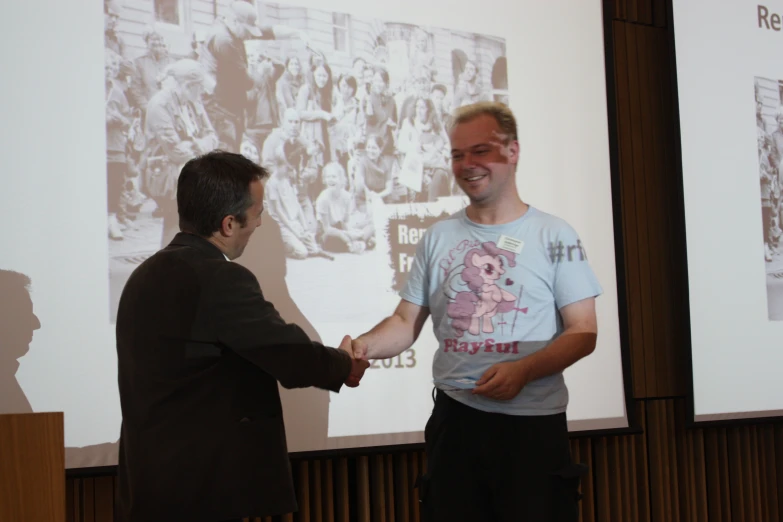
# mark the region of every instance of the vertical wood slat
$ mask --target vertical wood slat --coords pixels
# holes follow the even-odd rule
[[[349,504],[350,500],[348,473],[348,459],[344,457],[338,458],[337,469],[337,509],[336,520],[339,522],[349,522],[350,518]]]
[[[743,475],[745,476],[750,498],[748,504],[750,508],[749,513],[752,520],[768,520],[764,513],[764,509],[761,500],[761,495],[762,491],[761,487],[760,474],[762,466],[758,453],[758,426],[752,426],[749,433],[747,433],[743,444]]]
[[[384,457],[385,473],[385,480],[386,488],[384,492],[386,498],[385,500],[387,508],[387,520],[393,522],[396,520],[395,511],[395,495],[396,491],[394,485],[394,460],[392,455],[385,455]]]
[[[679,484],[677,471],[681,470],[677,458],[673,414],[666,406],[667,401],[650,401],[647,408],[647,430],[649,451],[651,486],[651,507],[653,520],[665,520],[673,522],[681,521],[679,506]]]
[[[377,453],[372,462],[372,477],[371,481],[372,517],[373,522],[387,522],[386,513],[386,500],[384,492],[386,488],[383,465],[383,456]]]
[[[77,522],[78,518],[78,514],[76,513],[75,498],[76,493],[74,492],[77,488],[75,479],[67,479],[66,482],[66,522]]]
[[[95,478],[85,478],[82,482],[82,495],[80,501],[82,513],[82,517],[81,522],[95,522],[94,496],[95,490],[94,488]]]
[[[395,466],[394,470],[395,498],[396,501],[395,510],[400,518],[410,517],[410,513],[412,508],[410,504],[410,490],[413,485],[408,479],[408,469],[409,453],[395,455]]]
[[[296,520],[299,522],[309,522],[310,518],[309,477],[309,466],[307,461],[301,461],[297,469],[297,490],[298,507],[299,509],[296,515]]]
[[[708,470],[708,483],[710,487],[707,499],[711,499],[709,512],[710,521],[716,520],[729,522],[731,518],[731,491],[729,481],[729,473],[726,434],[724,429],[708,431],[706,436],[708,452],[707,464]]]
[[[777,483],[769,485],[769,490],[774,492],[776,489],[775,500],[777,507],[777,511],[783,515],[783,423],[778,423],[774,427],[770,442],[774,452],[775,458],[769,458],[770,462],[774,462],[777,476]],[[765,446],[765,455],[768,455],[767,450]]]
[[[679,445],[678,459],[686,468],[682,474],[683,485],[682,489],[685,493],[681,499],[684,503],[683,518],[688,521],[708,521],[708,494],[706,469],[704,432],[700,429],[690,430],[685,430],[683,425],[685,420],[685,409],[682,403],[675,404],[677,416],[676,428],[678,440],[684,441]]]
[[[775,435],[776,431],[780,432],[774,425],[768,425],[764,427],[762,439],[760,445],[761,460],[765,463],[766,469],[764,480],[766,487],[766,494],[769,517],[770,520],[780,520],[783,516],[783,510],[779,500],[783,498],[781,494],[783,490],[783,476],[781,472],[783,469],[783,448],[776,448],[775,443]],[[766,458],[766,454],[767,448],[772,448],[777,456],[777,461]],[[778,441],[783,440],[783,437],[778,437]]]
[[[324,522],[335,522],[335,506],[334,475],[333,460],[329,460],[325,461],[325,468],[323,471],[321,479],[321,485],[323,492],[323,502]]]
[[[587,481],[583,485],[585,491],[591,491],[593,498],[583,500],[582,512],[584,521],[593,519],[585,517],[586,511],[594,502],[594,520],[605,522],[650,522],[649,509],[647,473],[647,463],[645,441],[642,434],[610,437],[598,437],[589,441],[592,446],[594,457],[588,464],[595,479],[594,485]]]
[[[321,486],[321,460],[316,460],[311,462],[310,470],[311,472],[310,481],[311,497],[311,512],[309,520],[313,522],[323,522],[324,501]]]
[[[646,402],[638,402],[636,410],[637,418],[641,419],[644,436],[639,436],[636,440],[636,455],[634,461],[637,471],[637,476],[641,486],[641,492],[638,498],[638,504],[639,518],[640,522],[652,522],[650,506],[651,500],[650,496],[651,484],[651,480],[649,470],[649,445],[646,438],[647,430],[646,416],[647,406]]]
[[[728,429],[728,451],[730,466],[731,496],[732,520],[736,522],[750,522],[745,518],[746,502],[746,494],[745,481],[742,475],[742,463],[740,459],[741,445],[739,438],[738,430],[732,429]]]
[[[104,476],[95,478],[94,489],[95,522],[113,522],[114,514],[114,477],[110,476]]]
[[[359,522],[371,522],[370,484],[369,477],[369,458],[366,456],[360,456],[357,460],[357,517]]]

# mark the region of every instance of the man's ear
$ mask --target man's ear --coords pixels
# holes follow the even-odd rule
[[[227,215],[222,219],[221,224],[220,233],[225,237],[231,237],[233,234],[238,224],[234,216],[232,215]]]
[[[508,148],[509,156],[509,162],[514,164],[518,163],[520,154],[520,146],[518,140],[514,140],[509,142]]]

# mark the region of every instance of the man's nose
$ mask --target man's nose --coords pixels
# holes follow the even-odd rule
[[[475,162],[471,154],[466,152],[462,159],[462,168],[466,170],[471,170],[475,168],[476,166]]]

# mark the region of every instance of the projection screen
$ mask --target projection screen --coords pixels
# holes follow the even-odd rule
[[[783,55],[780,51],[783,1],[756,3],[739,1],[673,0],[674,33],[687,246],[693,378],[693,421],[698,422],[783,416],[783,388],[778,372],[783,365],[783,261],[781,237],[781,184],[783,177]]]
[[[570,394],[568,417],[572,431],[627,427],[619,327],[604,60],[602,3],[598,0],[450,2],[380,2],[296,0],[290,3],[250,3],[262,29],[260,38],[242,42],[253,84],[249,91],[245,138],[233,147],[262,164],[280,149],[304,186],[289,203],[308,221],[317,205],[324,157],[343,164],[345,180],[359,163],[386,176],[392,171],[403,188],[380,195],[351,216],[357,235],[339,251],[314,254],[307,228],[283,229],[277,216],[267,216],[239,261],[256,274],[266,295],[286,319],[302,326],[312,338],[335,347],[344,334],[360,335],[393,311],[423,229],[467,203],[451,180],[448,137],[442,126],[453,108],[481,99],[507,102],[518,117],[522,153],[518,171],[519,191],[526,202],[565,219],[577,229],[604,292],[597,302],[600,333],[596,352],[565,372]],[[205,105],[203,110],[169,110],[181,86],[164,74],[168,63],[190,58],[202,61],[212,35],[224,30],[231,3],[224,0],[128,0],[109,4],[48,1],[7,5],[1,34],[6,52],[2,103],[4,184],[0,208],[6,227],[5,248],[0,249],[0,273],[10,284],[29,277],[29,291],[2,294],[4,314],[0,412],[64,411],[67,468],[115,465],[120,422],[114,329],[118,298],[133,268],[167,243],[175,231],[176,209],[155,184],[161,119],[167,117],[176,131],[168,149],[192,156],[206,120],[218,131],[227,119]],[[432,358],[437,345],[429,321],[416,345],[393,360],[373,362],[360,387],[335,394],[315,389],[281,390],[290,449],[292,453],[421,442],[432,404]],[[391,139],[381,143],[362,136],[368,121],[363,99],[378,95]],[[268,144],[291,136],[293,128],[301,146],[281,149]],[[315,86],[333,93],[316,97],[308,74],[315,66]],[[428,143],[411,141],[425,124]]]

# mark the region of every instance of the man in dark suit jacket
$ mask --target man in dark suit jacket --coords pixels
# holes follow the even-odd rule
[[[312,341],[300,327],[285,323],[273,305],[265,299],[257,280],[247,268],[230,261],[240,256],[262,217],[265,170],[240,155],[215,151],[185,163],[178,180],[177,199],[181,231],[168,246],[140,265],[129,278],[120,300],[116,329],[120,396],[123,416],[119,453],[117,522],[188,520],[210,522],[287,513],[297,510],[277,381],[285,388],[315,387],[338,392],[343,384],[356,387],[369,363],[352,359],[349,336],[337,350]]]

